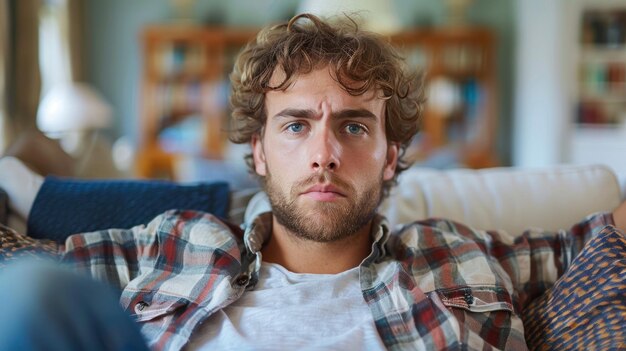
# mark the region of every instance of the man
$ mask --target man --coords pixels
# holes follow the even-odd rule
[[[169,211],[146,225],[127,230],[108,230],[71,236],[63,250],[63,262],[121,289],[120,303],[138,324],[145,342],[153,349],[465,349],[526,349],[520,311],[527,301],[552,285],[571,263],[570,257],[588,238],[626,228],[626,204],[611,214],[598,214],[559,234],[528,232],[517,242],[504,245],[497,232],[474,231],[460,224],[442,220],[416,222],[393,234],[375,210],[406,164],[402,153],[415,133],[423,102],[420,84],[402,71],[402,62],[387,43],[346,23],[331,25],[311,15],[299,15],[284,25],[266,29],[241,52],[232,75],[233,141],[252,145],[252,153],[247,159],[252,170],[260,176],[274,212],[261,214],[243,233],[208,214],[186,211]],[[103,320],[95,308],[112,309],[101,299],[76,297],[87,320]],[[133,334],[125,318],[114,314],[107,325],[115,327],[120,320],[126,333]],[[137,347],[136,335],[128,335],[130,342],[116,341],[115,347]],[[94,328],[68,323],[81,331],[70,335],[92,335]],[[107,346],[108,339],[94,334],[91,345]],[[43,305],[43,315],[50,316],[49,305]],[[73,345],[86,345],[80,339]]]

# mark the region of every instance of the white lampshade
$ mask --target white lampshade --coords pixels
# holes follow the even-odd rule
[[[65,83],[67,84],[58,85],[51,88],[39,105],[37,116],[37,124],[39,129],[45,133],[62,133],[66,132],[105,128],[110,126],[112,122],[112,110],[110,106],[98,92],[87,84],[83,83]]]
[[[359,23],[365,29],[382,34],[392,34],[400,31],[402,26],[398,17],[394,12],[392,1],[371,0],[303,0],[298,9],[298,13],[311,13],[323,17],[329,17],[346,14],[349,15],[357,15],[356,20],[360,20]]]

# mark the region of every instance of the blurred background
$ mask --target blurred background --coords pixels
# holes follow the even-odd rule
[[[361,26],[381,34],[398,47],[412,69],[426,71],[428,101],[420,133],[407,152],[420,165],[440,168],[509,166],[536,167],[568,163],[605,163],[623,177],[626,173],[626,2],[615,0],[396,0],[388,1],[262,0],[0,0],[0,144],[2,155],[18,155],[40,173],[93,178],[156,178],[187,182],[226,180],[236,187],[254,184],[241,158],[249,151],[246,146],[227,143],[229,75],[236,52],[263,26],[287,20],[297,13],[310,12],[326,16],[354,12]]]

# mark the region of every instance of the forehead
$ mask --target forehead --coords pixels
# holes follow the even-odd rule
[[[266,107],[271,117],[273,111],[288,107],[293,107],[315,109],[320,108],[324,105],[332,110],[348,108],[364,108],[369,110],[374,114],[382,118],[385,100],[381,96],[379,92],[373,89],[368,91],[361,95],[352,95],[345,90],[335,78],[328,67],[324,67],[312,71],[308,73],[302,73],[297,75],[288,88],[284,90],[273,90],[266,93]],[[276,69],[273,74],[270,80],[270,86],[278,86],[285,78],[285,73],[280,69]],[[353,84],[358,87],[358,82]]]

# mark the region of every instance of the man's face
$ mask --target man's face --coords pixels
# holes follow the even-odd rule
[[[360,96],[350,96],[331,76],[327,67],[299,76],[293,85],[284,91],[271,91],[266,94],[265,100],[267,119],[262,136],[253,137],[252,145],[256,171],[260,175],[265,177],[265,189],[268,194],[276,221],[298,237],[319,242],[329,242],[347,238],[369,223],[374,215],[381,196],[382,181],[393,179],[398,151],[397,145],[387,142],[385,133],[384,102],[374,90]],[[276,71],[272,83],[280,80],[281,72]]]

